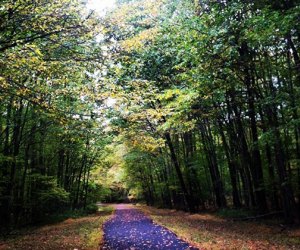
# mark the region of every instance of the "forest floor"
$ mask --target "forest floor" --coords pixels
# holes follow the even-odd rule
[[[23,229],[15,232],[4,239],[0,239],[0,250],[56,250],[54,249],[65,250],[75,249],[82,250],[93,250],[98,249],[100,244],[102,243],[103,237],[102,224],[112,216],[112,208],[102,208],[100,207],[98,212],[90,215],[76,218],[69,218],[61,222],[56,223],[39,227]]]
[[[220,250],[224,249],[251,250],[258,249],[262,250],[293,249],[300,249],[300,228],[283,228],[275,220],[249,221],[244,221],[221,217],[217,214],[206,213],[196,214],[191,214],[180,211],[165,209],[158,209],[141,205],[137,205],[136,207],[150,217],[145,219],[139,212],[135,216],[139,221],[141,217],[152,224],[150,218],[155,222],[154,226],[159,228],[159,230],[165,230],[160,225],[174,233],[180,238],[196,248],[203,249],[213,249]],[[33,228],[26,228],[15,232],[4,239],[0,239],[0,250],[47,250],[60,249],[65,250],[69,249],[74,250],[97,250],[104,243],[103,228],[112,223],[115,219],[109,220],[112,216],[112,207],[101,207],[97,213],[90,215],[77,218],[69,218],[61,222]],[[127,218],[130,222],[132,213],[131,211],[122,223],[126,223]]]
[[[158,209],[146,206],[138,206],[142,211],[152,218],[154,222],[164,226],[174,232],[180,238],[201,249],[213,249],[220,250],[224,249],[237,250],[251,250],[258,249],[263,250],[300,249],[300,228],[284,228],[273,221],[240,221],[227,218],[223,218],[215,214],[204,213],[202,214],[191,214],[180,211],[165,209]]]

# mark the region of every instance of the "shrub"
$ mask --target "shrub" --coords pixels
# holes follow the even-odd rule
[[[95,204],[89,204],[85,207],[87,208],[85,209],[87,213],[92,214],[92,213],[96,213],[98,210],[98,206]]]

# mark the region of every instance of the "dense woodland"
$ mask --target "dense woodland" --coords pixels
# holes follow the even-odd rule
[[[300,21],[300,0],[294,0],[227,0],[147,0],[118,0],[116,8],[100,18],[96,13],[87,10],[80,1],[62,0],[53,1],[5,0],[0,5],[0,172],[0,225],[18,226],[34,222],[45,215],[60,211],[86,208],[97,200],[110,201],[127,196],[133,200],[145,200],[147,204],[195,212],[228,207],[243,208],[262,214],[277,211],[289,223],[299,223],[300,207]]]
[[[1,131],[0,148],[0,217],[1,225],[11,226],[22,225],[39,221],[46,214],[63,211],[71,207],[75,209],[85,207],[90,203],[94,203],[96,198],[92,190],[97,190],[97,184],[89,181],[90,172],[99,153],[99,149],[105,140],[101,126],[102,117],[100,108],[103,102],[98,93],[96,81],[91,81],[92,73],[98,68],[102,61],[101,52],[95,38],[99,31],[99,21],[94,14],[89,12],[77,1],[62,0],[58,1],[34,1],[24,0],[12,1],[1,1],[0,10],[0,126]]]

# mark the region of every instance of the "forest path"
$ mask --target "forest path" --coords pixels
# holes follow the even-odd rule
[[[197,250],[198,248],[191,247],[188,243],[181,240],[173,233],[167,229],[159,225],[154,224],[151,219],[132,205],[126,204],[119,204],[114,206],[116,210],[113,218],[105,223],[104,228],[104,244],[102,249],[112,250],[143,250],[147,249],[174,250]]]

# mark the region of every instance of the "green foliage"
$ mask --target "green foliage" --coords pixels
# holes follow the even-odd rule
[[[44,219],[43,217],[47,214],[54,214],[61,213],[68,208],[69,204],[69,193],[65,189],[58,187],[57,183],[55,178],[46,176],[39,174],[32,174],[27,176],[27,180],[26,181],[27,185],[31,184],[30,185],[32,189],[31,193],[31,197],[29,197],[24,205],[26,209],[34,211],[35,216],[33,220],[36,222]]]
[[[96,73],[102,67],[100,63],[104,57],[101,50],[101,46],[96,42],[100,23],[95,14],[88,11],[85,7],[83,2],[75,0],[43,1],[26,1],[4,1],[0,9],[0,99],[1,103],[0,114],[0,214],[1,225],[10,226],[16,226],[34,222],[46,213],[61,212],[72,207],[78,209],[86,206],[88,202],[94,203],[100,194],[92,196],[91,192],[98,192],[97,188],[89,190],[90,174],[95,164],[100,151],[107,141],[103,133],[102,123],[105,118],[101,113],[100,108],[105,98],[99,91]]]
[[[108,78],[117,85],[117,91],[113,127],[128,152],[122,156],[128,187],[138,191],[148,203],[159,203],[166,206],[194,210],[203,208],[224,207],[226,203],[238,207],[244,206],[248,209],[257,209],[261,212],[274,209],[283,209],[287,221],[296,220],[296,198],[299,192],[299,138],[300,132],[298,124],[299,116],[299,28],[296,24],[299,16],[299,5],[297,0],[282,4],[277,1],[231,1],[196,1],[195,5],[190,1],[163,1],[159,10],[143,1],[131,1],[123,4],[107,18],[109,25],[106,35],[117,38],[113,46]],[[147,17],[150,12],[153,17],[150,22]],[[138,10],[131,14],[132,9]]]
[[[98,206],[95,204],[88,204],[86,207],[85,211],[88,213],[92,214],[98,211]]]
[[[74,209],[91,208],[96,201],[119,201],[144,198],[148,204],[184,209],[192,212],[230,205],[262,211],[283,209],[286,222],[297,221],[296,198],[300,192],[299,181],[300,177],[299,82],[299,6],[298,1],[215,1],[143,1],[118,1],[118,7],[101,20],[86,10],[80,1],[65,0],[32,2],[33,1],[6,1],[0,9],[0,195],[0,217],[4,224],[20,224],[33,221],[35,211],[41,215],[70,207]],[[96,38],[101,31],[101,40]]]
[[[255,216],[255,213],[253,211],[244,209],[220,209],[222,210],[218,210],[216,214],[221,217],[223,218],[230,219],[241,219],[253,216]]]

